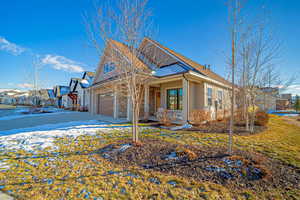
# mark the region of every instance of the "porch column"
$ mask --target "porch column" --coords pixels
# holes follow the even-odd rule
[[[144,115],[145,119],[148,119],[149,117],[149,89],[150,89],[149,85],[145,85],[144,98]]]
[[[90,90],[90,107],[89,107],[91,114],[95,115],[93,114],[95,114],[94,103],[95,105],[94,98],[94,90],[92,87]]]
[[[131,97],[127,95],[127,119],[128,121],[132,121],[132,110],[131,101]]]
[[[184,78],[183,79],[183,100],[182,105],[183,103],[183,108],[182,113],[183,123],[186,123],[187,122],[189,117],[188,118],[189,112],[189,101],[188,103],[189,99],[189,81]]]
[[[117,119],[118,117],[118,106],[119,108],[118,103],[118,94],[116,90],[114,92],[113,104],[114,108],[113,109],[113,113],[114,119]]]

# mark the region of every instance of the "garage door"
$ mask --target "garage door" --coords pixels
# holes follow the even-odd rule
[[[99,94],[98,97],[98,114],[110,116],[113,116],[113,93],[106,93],[104,94]]]

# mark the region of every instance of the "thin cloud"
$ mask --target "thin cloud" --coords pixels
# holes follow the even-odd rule
[[[288,86],[284,92],[285,93],[289,93],[296,94],[300,95],[300,85],[296,84]]]
[[[24,83],[16,85],[20,88],[26,89],[33,88],[33,84],[27,83]]]
[[[5,51],[13,55],[17,56],[23,53],[26,49],[20,46],[19,46],[16,44],[9,41],[3,37],[0,36],[0,50]]]
[[[69,72],[81,73],[85,71],[84,70],[82,66],[84,64],[80,63],[79,63],[64,57],[63,56],[53,55],[48,54],[41,60],[42,64],[46,65],[50,65],[53,68],[57,70],[61,70]]]

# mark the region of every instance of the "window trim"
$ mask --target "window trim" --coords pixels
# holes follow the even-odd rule
[[[166,104],[167,110],[180,111],[184,110],[183,109],[183,88],[181,87],[170,87],[172,88],[168,88],[164,89],[166,90]],[[169,106],[169,102],[168,100],[169,96],[168,91],[171,90],[176,90],[177,92],[177,105],[176,109],[171,109]],[[182,95],[181,106],[181,110],[180,107],[180,92],[178,91],[182,90]]]
[[[206,90],[207,96],[206,100],[207,98],[207,106],[213,106],[213,88],[211,87],[207,87]],[[212,101],[209,101],[209,91],[208,93],[209,88],[211,91],[210,100]]]
[[[218,90],[217,93],[218,102],[219,106],[218,105],[219,109],[223,109],[223,103],[224,95],[224,91],[222,90]],[[219,97],[220,97],[219,94],[221,93],[221,99]],[[221,102],[220,104],[220,99],[221,101]]]

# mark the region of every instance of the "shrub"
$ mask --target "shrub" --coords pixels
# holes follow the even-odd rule
[[[225,114],[226,111],[220,110],[218,110],[217,113],[217,119],[215,120],[219,121],[223,121],[224,120],[226,115]]]
[[[197,154],[192,151],[188,149],[184,148],[185,149],[177,149],[176,153],[180,156],[188,156],[186,157],[190,160],[194,160],[197,159]]]
[[[176,113],[174,112],[169,112],[168,110],[161,108],[160,108],[156,114],[157,119],[159,120],[160,124],[162,124],[166,126],[171,126],[172,122],[172,121],[176,119]]]
[[[211,113],[210,111],[200,110],[193,110],[192,112],[191,110],[190,116],[190,120],[192,124],[197,126],[202,124],[203,122],[211,120]]]
[[[258,111],[257,113],[256,111],[255,121],[255,125],[264,126],[266,126],[268,124],[269,120],[269,116],[266,112],[262,111]]]
[[[235,109],[235,115],[234,113],[235,119],[236,120],[238,120],[239,121],[243,119],[244,117],[243,112],[244,114],[243,109],[239,108],[240,109]]]

